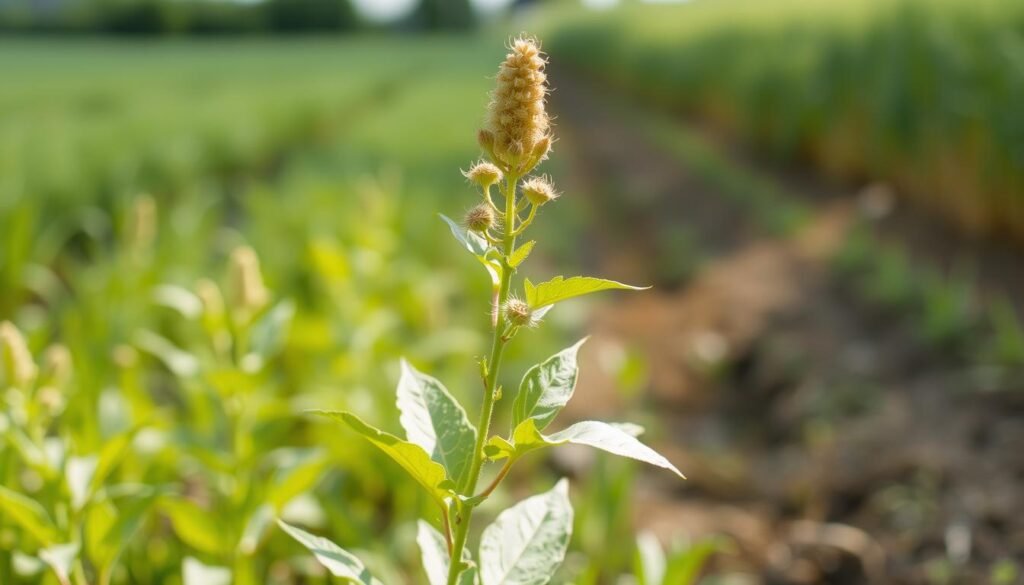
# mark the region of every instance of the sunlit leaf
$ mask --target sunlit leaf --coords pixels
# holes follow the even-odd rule
[[[278,520],[280,527],[297,541],[313,553],[316,558],[332,575],[363,585],[382,585],[379,581],[372,577],[361,561],[356,557],[335,544],[326,538],[316,536]]]
[[[156,304],[169,308],[177,312],[183,317],[190,320],[198,317],[202,313],[203,307],[202,302],[192,291],[176,285],[164,284],[153,288],[152,297]]]
[[[446,585],[449,568],[449,559],[446,538],[428,523],[420,519],[417,524],[417,543],[420,549],[422,564],[430,585]]]
[[[525,374],[513,403],[513,428],[528,418],[535,419],[538,430],[544,430],[572,397],[578,376],[577,354],[586,337],[572,346],[554,355],[540,364],[534,366]]]
[[[230,585],[232,576],[231,569],[224,567],[207,565],[196,559],[191,557],[187,557],[183,560],[182,573],[182,579],[183,585]]]
[[[271,505],[267,504],[263,504],[252,513],[247,520],[238,544],[238,551],[244,555],[251,555],[256,551],[268,528],[276,513],[275,508]]]
[[[71,497],[72,506],[77,510],[83,506],[90,497],[92,481],[98,466],[98,456],[86,456],[82,457],[69,457],[65,467],[65,478]]]
[[[438,380],[418,371],[403,359],[401,363],[401,374],[397,390],[397,405],[401,413],[400,420],[409,441],[418,445],[430,454],[432,459],[444,466],[452,480],[459,484],[469,470],[472,460],[477,431],[470,422],[464,409]]]
[[[0,511],[9,519],[21,527],[44,545],[51,545],[55,543],[58,537],[58,531],[41,505],[34,500],[0,485]]]
[[[454,237],[469,251],[477,256],[484,256],[489,248],[489,244],[484,238],[465,228],[443,214],[439,214],[442,219],[447,223]]]
[[[518,425],[512,435],[517,455],[542,447],[569,443],[590,446],[617,455],[648,463],[672,471],[680,477],[685,478],[681,472],[664,457],[638,440],[632,433],[637,430],[636,425],[623,426],[596,421],[582,421],[551,435],[545,436],[537,429],[533,419],[527,419]]]
[[[525,261],[530,254],[536,242],[537,241],[531,240],[521,245],[508,257],[508,264],[513,268],[517,267]]]
[[[527,278],[524,284],[526,300],[531,307],[538,308],[575,297],[605,290],[619,289],[634,290],[644,290],[651,287],[638,287],[604,279],[578,276],[567,279],[559,276],[535,286]]]
[[[454,485],[447,477],[444,467],[431,459],[429,454],[419,445],[404,440],[375,428],[349,412],[313,411],[313,413],[329,417],[347,424],[388,455],[400,465],[418,482],[423,486],[437,503],[446,507],[445,499],[454,496]]]
[[[70,583],[70,575],[72,570],[72,566],[77,558],[80,550],[80,545],[77,543],[69,543],[50,546],[39,551],[39,558],[52,568],[61,583]]]
[[[225,553],[232,548],[228,543],[228,538],[225,532],[227,527],[208,511],[201,508],[191,501],[179,498],[167,498],[161,501],[161,508],[171,522],[175,532],[184,543],[198,551],[215,556]]]
[[[551,491],[531,497],[502,512],[493,523],[483,531],[480,548],[480,569],[483,585],[543,585],[549,582],[555,571],[563,561],[572,533],[573,510],[568,498],[568,482],[563,478]]]
[[[657,537],[649,532],[641,532],[637,538],[637,576],[641,585],[663,585],[667,563],[664,551]]]

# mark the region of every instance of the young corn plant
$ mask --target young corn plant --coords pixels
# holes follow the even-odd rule
[[[556,277],[537,285],[524,278],[521,294],[513,294],[513,278],[534,247],[535,240],[521,241],[542,207],[559,197],[549,178],[530,174],[548,155],[553,139],[545,106],[547,92],[544,57],[533,39],[515,39],[499,69],[485,127],[477,138],[486,158],[464,174],[480,188],[481,201],[469,211],[462,225],[443,216],[459,244],[480,260],[492,279],[490,355],[478,362],[484,391],[477,425],[472,424],[465,410],[441,382],[403,362],[396,398],[405,439],[378,429],[349,412],[316,412],[345,424],[395,460],[424,489],[439,510],[439,527],[420,520],[417,539],[429,585],[541,585],[548,582],[564,558],[571,537],[573,514],[566,480],[559,481],[550,491],[529,498],[500,513],[492,524],[484,528],[476,557],[467,546],[475,510],[486,502],[520,458],[539,449],[569,443],[586,445],[662,467],[682,476],[669,461],[636,439],[641,429],[634,425],[584,421],[549,435],[544,432],[574,393],[578,373],[577,356],[583,340],[527,370],[516,394],[505,392],[499,384],[503,354],[514,339],[540,323],[545,314],[558,303],[593,292],[612,289],[641,289],[613,281],[588,277]],[[366,585],[379,583],[358,558],[331,542],[279,521],[283,529],[306,547],[335,577]],[[508,436],[492,435],[491,421],[502,398],[511,405],[512,425]],[[500,463],[500,467],[483,487],[479,485],[485,466]]]

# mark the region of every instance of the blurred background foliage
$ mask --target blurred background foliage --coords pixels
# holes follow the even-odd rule
[[[558,144],[547,169],[567,194],[538,221],[537,277],[580,271],[658,286],[642,299],[561,308],[509,354],[507,389],[528,366],[591,331],[577,416],[639,419],[691,479],[684,489],[638,472],[630,464],[563,451],[516,471],[492,512],[565,473],[573,477],[577,525],[571,554],[556,583],[1019,583],[1023,544],[1021,468],[1024,274],[1019,251],[1024,218],[1024,9],[1011,0],[852,0],[848,2],[703,0],[662,7],[636,2],[532,2],[285,0],[242,2],[159,0],[0,1],[0,316],[24,333],[40,374],[19,382],[7,347],[0,370],[5,408],[0,416],[0,583],[57,583],[61,570],[77,583],[319,583],[329,579],[269,521],[279,515],[361,553],[385,583],[419,582],[412,520],[437,515],[392,465],[357,437],[302,415],[309,408],[348,409],[397,429],[393,395],[401,355],[441,379],[472,406],[479,387],[472,361],[483,349],[489,283],[477,263],[459,252],[436,213],[458,217],[475,199],[460,172],[479,154],[474,139],[508,32],[536,31],[551,54]],[[232,258],[241,246],[254,249],[268,293],[264,302],[243,312]]]

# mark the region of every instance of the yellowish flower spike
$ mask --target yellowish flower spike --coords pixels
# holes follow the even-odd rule
[[[493,140],[493,154],[498,161],[511,167],[518,166],[524,159],[525,154],[535,164],[537,160],[534,156],[536,149],[546,141],[545,154],[550,145],[549,131],[550,121],[544,106],[547,90],[544,68],[546,63],[535,40],[527,38],[518,38],[512,42],[511,49],[499,69],[496,86],[489,106],[487,129],[490,137],[481,132],[481,142]]]
[[[239,309],[254,312],[264,307],[269,301],[269,293],[264,284],[258,256],[252,248],[247,246],[240,246],[233,251],[231,255],[229,278],[230,278],[230,292],[233,296],[234,306]]]
[[[523,182],[521,188],[523,193],[529,202],[535,206],[540,206],[559,197],[559,195],[555,190],[549,178],[545,176],[539,176],[537,177],[531,177]]]
[[[20,387],[30,386],[38,374],[38,368],[33,359],[22,333],[10,321],[0,322],[0,359],[5,370],[8,383]]]

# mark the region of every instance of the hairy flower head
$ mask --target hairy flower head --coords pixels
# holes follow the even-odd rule
[[[511,44],[510,50],[499,69],[496,85],[489,106],[487,129],[493,137],[493,152],[496,157],[507,164],[516,163],[525,154],[533,154],[537,146],[549,133],[550,121],[545,109],[546,85],[545,60],[535,40],[527,38],[517,38]]]
[[[503,311],[508,322],[515,327],[534,327],[539,322],[529,304],[522,300],[515,297],[511,297],[505,303],[503,307]]]
[[[258,256],[252,248],[247,246],[240,246],[231,252],[230,270],[229,275],[234,304],[237,307],[249,311],[257,311],[266,305],[270,296],[264,284]]]
[[[18,386],[26,386],[32,383],[37,376],[38,370],[22,334],[11,322],[5,321],[0,324],[0,364],[5,369],[8,383]]]
[[[468,179],[477,184],[485,190],[502,180],[503,176],[502,172],[496,165],[486,162],[480,162],[473,165],[470,170],[463,173]]]
[[[521,188],[523,193],[532,205],[540,206],[555,199],[559,196],[550,180],[547,176],[537,176],[529,178],[523,182]]]
[[[476,232],[483,232],[495,226],[497,222],[496,214],[489,204],[481,203],[468,211],[464,219],[464,223],[469,230]]]

